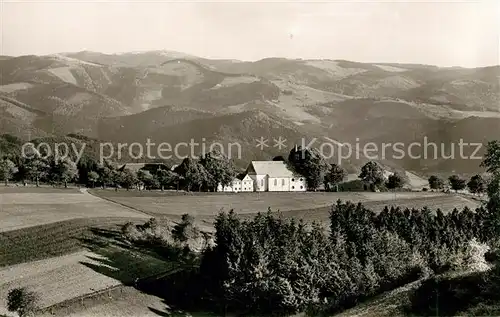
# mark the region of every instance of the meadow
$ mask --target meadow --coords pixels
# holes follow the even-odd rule
[[[76,189],[65,189],[39,188],[29,187],[27,188],[4,188],[0,189],[0,232],[3,232],[23,228],[67,220],[83,218],[116,217],[128,217],[147,218],[147,215],[123,207],[98,198],[83,191],[81,192]]]
[[[232,209],[242,217],[247,218],[253,217],[257,212],[266,212],[269,208],[274,212],[280,212],[285,217],[291,217],[308,221],[327,221],[331,206],[339,200],[357,203],[361,202],[376,212],[382,211],[385,206],[399,206],[403,208],[420,208],[427,206],[433,210],[440,209],[444,212],[451,212],[455,207],[462,208],[466,206],[473,209],[481,205],[478,201],[466,198],[459,195],[427,192],[403,192],[395,194],[388,192],[375,193],[369,192],[323,192],[275,193],[271,192],[257,193],[240,193],[218,194],[196,193],[189,194],[170,192],[163,196],[161,192],[135,191],[128,191],[92,190],[92,194],[159,218],[167,218],[173,221],[180,220],[181,215],[187,213],[195,217],[197,225],[207,231],[211,231],[213,221],[218,212],[223,211],[227,212]]]
[[[397,205],[410,208],[428,206],[432,209],[440,208],[447,213],[455,207],[477,207],[480,202],[452,194],[413,192],[397,193],[312,193],[258,193],[216,194],[148,191],[102,190],[80,191],[76,189],[32,188],[11,188],[0,188],[0,314],[5,312],[5,295],[11,287],[27,286],[41,293],[41,307],[48,307],[77,298],[96,291],[133,282],[135,278],[153,275],[169,269],[158,255],[145,253],[141,250],[131,249],[114,240],[121,225],[127,222],[142,223],[150,217],[157,217],[162,222],[178,221],[182,214],[188,213],[194,216],[203,229],[210,230],[215,216],[221,209],[227,211],[231,209],[245,217],[252,217],[257,212],[264,212],[269,208],[274,211],[280,211],[284,216],[323,221],[327,220],[331,204],[338,200],[362,202],[375,211],[381,211],[385,205]],[[157,299],[131,290],[124,294],[114,296],[112,300],[91,301],[83,307],[78,303],[68,304],[69,308],[57,308],[54,313],[71,316],[104,316],[161,315],[166,307]]]

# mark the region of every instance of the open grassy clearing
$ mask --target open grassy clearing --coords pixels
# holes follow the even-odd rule
[[[128,221],[143,223],[149,216],[85,193],[66,193],[49,192],[44,188],[41,193],[36,189],[29,193],[0,193],[0,314],[5,313],[5,300],[8,290],[14,287],[27,286],[41,294],[41,306],[46,307],[79,296],[141,277],[161,272],[165,269],[165,263],[152,256],[117,245],[99,242],[99,234],[109,232],[116,234],[117,227]]]
[[[5,312],[5,300],[8,290],[15,287],[28,287],[40,294],[40,307],[46,307],[117,285],[124,283],[132,283],[135,279],[149,276],[167,271],[171,268],[157,256],[137,250],[129,248],[125,245],[112,242],[117,231],[99,230],[94,236],[79,240],[88,250],[42,260],[5,267],[0,269],[0,314]]]
[[[364,201],[363,205],[367,208],[377,213],[381,212],[385,206],[391,207],[391,206],[403,208],[416,209],[420,209],[426,206],[435,211],[439,208],[445,213],[451,212],[454,208],[461,209],[467,206],[473,210],[481,205],[479,202],[454,195],[444,195],[431,197],[407,198],[398,197],[402,194],[398,194],[395,199],[390,200],[376,201]],[[328,223],[331,206],[318,207],[320,208],[297,210],[293,210],[283,213],[284,216],[299,219],[303,219],[309,221],[317,221],[325,223]],[[205,219],[206,222],[210,221],[209,219]]]
[[[72,254],[29,263],[25,263],[1,269],[0,274],[0,313],[5,313],[5,300],[9,289],[16,287],[28,287],[40,294],[40,305],[43,307],[55,304],[64,300],[78,296],[85,293],[91,293],[97,289],[119,284],[116,280],[100,274],[79,263],[82,261],[91,261],[88,257],[92,254],[85,252],[78,252]]]
[[[40,193],[37,189],[22,193],[14,192],[0,193],[0,232],[2,232],[72,219],[104,217],[145,218],[149,217],[144,214],[118,205],[99,198],[84,192],[73,193],[47,192],[49,189],[43,188]]]
[[[188,316],[197,317],[216,317],[217,315],[206,313],[191,313],[188,315],[185,313],[170,311],[163,301],[163,300],[157,297],[143,293],[131,287],[123,286],[97,296],[81,300],[69,301],[40,314],[40,317],[99,317],[155,317],[159,316],[182,317]]]
[[[81,191],[77,188],[55,188],[51,186],[43,186],[39,187],[31,186],[13,186],[11,185],[6,187],[4,186],[0,186],[0,194],[4,194],[9,193],[11,194],[16,193],[22,194],[23,193],[34,193],[41,194],[46,193],[69,194],[77,194]]]
[[[396,200],[394,193],[353,192],[329,193],[322,192],[284,193],[243,193],[217,194],[198,193],[188,194],[171,192],[164,194],[156,191],[130,191],[96,190],[91,193],[133,208],[142,211],[160,219],[168,219],[172,221],[179,221],[182,214],[187,213],[194,216],[196,224],[201,229],[209,232],[213,231],[213,221],[220,210],[228,211],[232,208],[243,218],[250,218],[259,212],[266,212],[269,207],[275,212],[279,210],[286,217],[291,217],[308,221],[318,221],[327,223],[331,206],[336,203],[339,199],[343,201],[361,202],[376,212],[380,212],[386,205],[400,206],[406,208],[421,208],[426,205],[433,209],[439,208],[446,212],[466,206],[473,208],[480,206],[478,202],[457,196],[440,193],[420,192],[402,192],[396,194]]]
[[[144,223],[144,219],[130,218],[89,218],[85,219],[75,219],[19,229],[5,232],[0,232],[0,268],[11,265],[44,259],[63,255],[83,250],[86,248],[81,241],[85,239],[89,239],[93,237],[92,231],[98,229],[116,229],[125,222],[130,221],[137,223]]]
[[[330,206],[338,200],[359,202],[389,200],[393,199],[394,193],[374,193],[364,192],[350,193],[300,192],[296,193],[288,192],[277,193],[273,192],[255,193],[220,194],[164,195],[158,192],[147,193],[135,191],[117,191],[97,190],[91,192],[99,196],[125,205],[152,215],[165,216],[179,216],[186,213],[199,217],[215,215],[221,210],[228,211],[232,209],[239,214],[265,212],[269,208],[274,211],[302,210]],[[442,194],[432,193],[407,192],[398,194],[398,199],[409,199],[421,197],[433,197],[442,196]]]
[[[84,317],[114,317],[137,316],[152,317],[167,313],[166,306],[160,298],[142,293],[134,288],[124,286],[111,291],[103,293],[102,296],[96,296],[88,299],[71,301],[61,304],[64,306],[51,309],[39,316]]]
[[[359,317],[382,317],[405,316],[403,308],[408,302],[410,293],[417,288],[421,284],[421,280],[413,282],[383,294],[365,302],[334,316],[337,317],[350,317],[354,316]]]

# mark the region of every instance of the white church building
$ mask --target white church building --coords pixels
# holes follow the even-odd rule
[[[306,182],[304,177],[295,174],[287,167],[285,162],[281,161],[252,161],[248,166],[245,172],[236,177],[231,186],[227,186],[223,188],[220,184],[217,191],[230,192],[302,192],[306,191]]]

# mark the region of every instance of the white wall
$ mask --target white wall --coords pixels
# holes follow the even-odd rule
[[[290,179],[290,191],[299,192],[308,190],[306,188],[306,183],[305,178],[301,177],[295,177]]]
[[[267,175],[250,175],[250,176],[255,182],[255,191],[267,191],[268,189]]]
[[[269,185],[268,187],[269,191],[289,191],[290,189],[290,179],[288,178],[269,178]]]
[[[220,184],[218,185],[217,190],[219,192],[240,192],[242,187],[241,181],[237,180],[236,180],[234,181],[233,181],[232,185],[228,186],[225,186],[223,189],[222,186]]]
[[[254,183],[252,179],[246,179],[242,181],[241,190],[243,192],[253,192],[254,190]]]

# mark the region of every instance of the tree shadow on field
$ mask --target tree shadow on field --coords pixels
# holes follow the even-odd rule
[[[80,263],[99,273],[115,279],[126,285],[134,285],[134,282],[142,278],[156,275],[172,269],[172,265],[166,261],[164,254],[158,254],[132,244],[122,237],[118,225],[115,229],[109,229],[91,228],[92,236],[80,239],[81,244],[93,253],[91,255],[87,255],[88,261],[83,261]]]
[[[186,314],[170,312],[170,307],[197,307],[191,305],[192,296],[186,296],[185,290],[189,289],[190,284],[197,281],[197,260],[190,257],[191,253],[183,249],[161,245],[157,246],[154,242],[145,245],[128,242],[122,235],[119,226],[114,229],[107,229],[91,228],[92,236],[79,240],[93,254],[87,255],[88,261],[80,261],[81,264],[99,273],[117,280],[125,285],[130,286],[146,294],[156,296],[163,299],[166,306],[166,313],[155,308],[147,307],[154,313],[160,316],[186,316]]]

